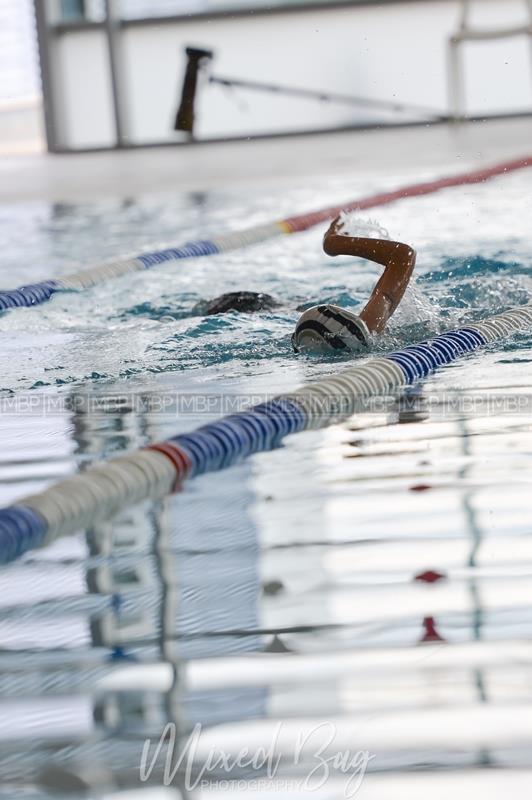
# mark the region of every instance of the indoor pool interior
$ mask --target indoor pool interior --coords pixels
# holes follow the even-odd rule
[[[196,478],[168,498],[131,507],[114,519],[56,541],[0,568],[0,798],[134,798],[294,798],[311,792],[317,800],[355,796],[368,800],[467,797],[471,786],[487,800],[519,788],[532,764],[532,529],[530,519],[532,372],[532,332],[515,334],[441,368],[425,381],[364,407],[342,423],[288,437],[281,448],[252,456],[233,467]],[[323,255],[324,224],[310,230],[203,259],[175,261],[82,291],[60,292],[42,306],[0,314],[0,487],[2,508],[90,465],[203,424],[346,367],[347,356],[295,354],[289,341],[301,308],[323,301],[355,308],[366,299],[378,273],[374,264]],[[280,181],[277,186],[156,194],[68,204],[30,203],[0,206],[4,289],[63,275],[107,259],[235,230],[435,177],[431,170]],[[416,278],[385,336],[373,345],[370,358],[528,302],[532,292],[531,172],[526,169],[488,181],[397,202],[359,215],[417,250]],[[269,311],[205,316],[205,300],[240,289],[267,292],[279,302]],[[257,767],[242,759],[229,770],[218,750],[234,755],[246,748],[271,754]],[[169,722],[176,737],[173,772],[168,769],[169,737],[156,758],[154,749]]]

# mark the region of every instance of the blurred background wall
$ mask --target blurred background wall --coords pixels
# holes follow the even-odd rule
[[[184,47],[191,45],[215,50],[212,72],[220,75],[421,105],[448,113],[449,38],[457,31],[464,3],[460,0],[347,0],[327,3],[310,0],[128,0],[34,0],[38,18],[49,138],[53,149],[62,150],[179,142],[186,136],[172,129],[185,67]],[[197,109],[197,137],[210,138],[269,134],[419,119],[416,115],[399,115],[213,85],[200,81]],[[466,113],[472,116],[528,112],[532,104],[531,36],[518,36],[467,42],[462,49]],[[5,85],[0,101],[32,108],[32,141],[38,133],[38,86],[32,0],[0,0],[0,34],[7,43],[10,79]],[[472,20],[482,31],[530,24],[525,0],[471,0]],[[117,136],[117,114],[122,128]]]

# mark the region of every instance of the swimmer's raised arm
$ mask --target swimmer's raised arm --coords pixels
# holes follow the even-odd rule
[[[403,297],[415,267],[416,251],[408,245],[397,241],[348,236],[339,233],[339,216],[331,224],[324,237],[323,249],[330,256],[347,255],[364,258],[384,266],[385,270],[376,285],[366,305],[359,315],[370,332],[381,333]]]
[[[364,308],[358,315],[333,304],[322,304],[308,308],[299,319],[292,337],[293,350],[339,350],[356,352],[371,344],[371,333],[381,333],[400,302],[409,283],[416,262],[416,252],[409,246],[399,242],[373,238],[346,236],[341,233],[340,219],[338,216],[331,224],[324,237],[323,250],[331,256],[349,255],[368,259],[386,267]]]

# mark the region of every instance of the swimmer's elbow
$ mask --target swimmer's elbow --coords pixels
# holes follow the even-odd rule
[[[406,271],[412,272],[415,266],[417,254],[415,249],[406,243],[398,242],[394,242],[395,248],[394,258],[391,260]]]
[[[409,245],[404,243],[399,243],[403,253],[405,261],[413,264],[415,263],[417,254],[415,249]]]

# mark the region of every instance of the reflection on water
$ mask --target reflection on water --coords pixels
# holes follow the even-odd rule
[[[283,450],[255,457],[231,470],[202,478],[158,505],[144,504],[79,536],[64,540],[3,569],[0,614],[0,691],[2,695],[0,777],[7,798],[24,787],[34,797],[63,792],[76,797],[141,787],[162,786],[167,753],[175,765],[188,752],[170,787],[186,796],[226,795],[224,779],[268,777],[268,766],[235,768],[229,776],[220,762],[204,769],[210,752],[272,747],[283,757],[275,770],[278,793],[285,781],[304,781],[316,765],[317,751],[371,753],[360,797],[385,775],[397,771],[530,766],[530,665],[532,545],[528,537],[530,464],[519,455],[532,444],[528,418],[427,414],[425,401],[421,422],[413,418],[411,392],[388,415],[358,416],[347,424],[291,440]],[[83,412],[77,402],[68,428],[82,465],[160,435],[161,414]],[[146,785],[138,777],[144,742],[151,738],[150,759],[167,723],[175,723],[176,747],[163,746]],[[316,796],[333,797],[347,779],[338,767]],[[411,420],[396,425],[406,406]],[[198,724],[202,727],[193,748],[189,744]],[[194,775],[205,782],[202,789],[194,787]]]
[[[531,378],[521,365],[532,357],[529,337],[523,336],[440,371],[434,378],[326,430],[292,436],[281,450],[258,455],[227,471],[197,478],[171,498],[130,508],[114,520],[30,554],[0,571],[0,797],[125,798],[295,797],[310,793],[320,800],[347,796],[354,788],[363,800],[481,795],[491,799],[529,787],[532,756],[532,666],[529,643],[532,627],[530,508]],[[199,424],[208,412],[156,406],[159,393],[235,398],[287,389],[337,365],[294,358],[271,333],[289,328],[292,311],[261,319],[231,318],[223,331],[197,330],[197,368],[150,375],[143,367],[168,352],[158,319],[128,312],[116,286],[91,315],[95,295],[73,296],[74,311],[58,306],[3,317],[5,395],[18,401],[0,416],[0,500],[3,505],[89,464]],[[453,293],[463,280],[484,313],[492,310],[486,295],[477,295],[474,280],[500,282],[501,294],[526,291],[528,274],[476,262],[453,281],[447,261],[439,275],[436,254],[444,247],[437,237],[425,246],[426,271],[393,336],[407,336],[418,326],[447,327],[448,317],[465,313]],[[328,271],[316,254],[318,235],[287,252],[312,265],[296,287],[298,263],[281,278],[268,263],[256,281],[273,294],[296,300],[319,274],[317,292],[364,292],[369,273],[350,283],[348,263]],[[46,239],[50,248],[66,247],[61,231],[82,238],[105,223],[105,210],[61,208]],[[148,233],[167,237],[170,213],[159,222],[142,203],[125,205],[116,225],[114,247],[133,226],[136,246],[142,237],[132,222],[144,215]],[[213,273],[204,265],[197,275],[164,276],[185,305],[205,295]],[[416,315],[433,289],[442,313],[436,320]],[[100,345],[111,377],[86,380],[91,361],[99,365]],[[244,365],[230,348],[256,341],[258,350]],[[221,221],[217,204],[207,196],[201,209],[211,226]],[[256,250],[253,263],[277,258],[283,249],[275,243],[269,251]],[[250,752],[230,772],[219,751],[236,756],[245,747]],[[387,211],[398,229],[411,224],[401,206]],[[186,225],[197,225],[197,208],[180,199]],[[39,368],[52,394],[27,387]],[[525,241],[512,239],[507,248],[524,265]],[[124,377],[129,357],[136,368],[139,352],[146,361],[133,380]],[[501,233],[486,232],[486,250],[501,248]],[[243,255],[234,255],[232,281],[242,280]],[[202,362],[211,342],[226,359]],[[269,212],[272,199],[250,206],[250,213]],[[32,328],[26,340],[18,338],[22,318]],[[173,725],[158,755],[155,748],[168,723]],[[166,755],[176,771],[165,788]],[[150,303],[162,302],[152,279]],[[73,381],[57,382],[63,365]],[[133,287],[139,298],[150,284]],[[232,199],[231,216],[242,200]],[[176,315],[166,325],[182,324]]]

